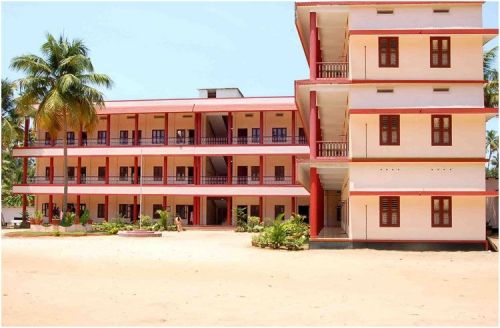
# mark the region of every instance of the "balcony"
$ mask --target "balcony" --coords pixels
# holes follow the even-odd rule
[[[325,141],[321,141],[317,143],[317,157],[326,158],[347,158],[349,151],[348,142]]]
[[[317,62],[317,78],[332,79],[345,79],[349,78],[349,62]]]

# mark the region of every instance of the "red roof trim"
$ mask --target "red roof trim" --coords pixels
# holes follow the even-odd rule
[[[351,191],[349,196],[487,196],[498,196],[498,191]]]
[[[482,34],[480,35],[489,34],[498,35],[499,29],[491,28],[475,28],[471,29],[375,29],[351,30],[349,31],[350,35],[376,35],[417,34],[425,35],[434,34],[445,34],[449,35],[458,34]]]
[[[452,1],[448,2],[444,1],[317,1],[313,2],[295,2],[296,7],[307,6],[318,6],[341,5],[364,5],[362,6],[371,5],[418,5],[441,4],[479,4],[483,5],[484,1]]]
[[[430,162],[434,163],[447,162],[464,162],[483,163],[488,161],[484,158],[468,158],[448,157],[442,158],[434,157],[432,158],[352,158],[349,162],[356,163],[361,163],[384,162],[389,162],[387,163],[396,162]]]
[[[498,114],[498,108],[468,108],[464,107],[458,108],[450,108],[436,107],[434,108],[353,108],[349,109],[349,114],[390,114],[394,113],[403,114]]]

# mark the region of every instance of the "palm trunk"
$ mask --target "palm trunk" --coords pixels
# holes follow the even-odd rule
[[[487,168],[489,173],[491,160],[492,155],[491,146],[490,149],[489,154]]]
[[[66,109],[64,109],[63,112],[63,177],[64,181],[63,200],[63,207],[61,213],[63,213],[66,213],[67,208],[68,186],[68,169],[67,146],[67,139],[66,141],[67,133],[67,126]],[[62,214],[61,216],[61,220],[62,218]]]

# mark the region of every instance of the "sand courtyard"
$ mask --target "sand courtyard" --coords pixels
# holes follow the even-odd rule
[[[318,325],[498,325],[498,254],[489,252],[411,252],[364,250],[311,250],[291,252],[250,247],[250,234],[227,231],[187,231],[183,233],[167,233],[161,238],[140,239],[111,236],[76,237],[2,238],[2,325],[64,326],[141,325]]]

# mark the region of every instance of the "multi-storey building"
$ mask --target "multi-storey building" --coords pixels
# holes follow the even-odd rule
[[[70,201],[75,206],[88,207],[94,219],[107,219],[120,213],[134,219],[140,213],[152,215],[156,208],[170,208],[194,225],[231,224],[232,208],[244,206],[248,214],[271,218],[282,212],[307,214],[311,227],[311,247],[350,247],[358,245],[405,245],[417,243],[483,247],[485,240],[485,198],[499,193],[485,189],[485,121],[499,113],[497,108],[484,108],[482,46],[498,34],[498,29],[482,29],[482,3],[467,1],[445,2],[434,1],[358,2],[333,1],[296,3],[296,25],[310,69],[309,79],[295,81],[295,97],[243,98],[237,89],[200,90],[201,99],[110,101],[100,113],[99,125],[95,132],[73,131],[66,136],[70,144]],[[36,205],[50,217],[54,203],[61,204],[62,149],[60,140],[53,140],[43,131],[37,131],[37,143],[14,150],[14,156],[37,157],[37,177],[15,187],[15,192],[37,194]]]
[[[156,210],[164,208],[181,216],[188,225],[222,225],[234,223],[234,209],[241,208],[249,215],[272,218],[281,213],[289,215],[293,212],[308,213],[308,192],[295,179],[295,161],[309,156],[309,150],[301,123],[298,117],[293,97],[244,98],[238,89],[201,89],[199,98],[187,99],[110,101],[98,112],[99,120],[95,131],[69,131],[66,136],[68,145],[69,209],[78,213],[87,207],[92,219],[96,221],[111,219],[120,215],[135,221],[140,214],[155,216]],[[36,157],[36,176],[15,187],[15,192],[36,194],[35,205],[48,219],[52,217],[54,207],[62,208],[63,178],[63,159],[62,136],[53,139],[47,131],[37,129],[35,142],[14,150],[14,156]]]

